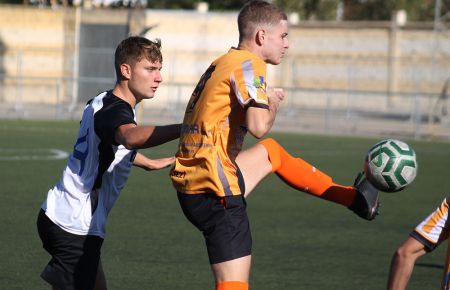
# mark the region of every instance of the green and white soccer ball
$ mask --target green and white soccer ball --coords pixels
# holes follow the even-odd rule
[[[401,190],[413,182],[417,174],[418,168],[415,151],[406,143],[395,139],[386,139],[375,144],[368,152],[366,156],[364,169],[366,177],[377,189],[386,192],[396,192]]]

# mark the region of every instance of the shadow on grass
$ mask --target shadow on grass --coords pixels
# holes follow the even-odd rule
[[[431,268],[443,269],[445,267],[442,265],[435,264],[425,263],[416,263],[417,268],[418,267]]]

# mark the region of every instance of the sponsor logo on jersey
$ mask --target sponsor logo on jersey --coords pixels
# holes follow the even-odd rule
[[[259,78],[255,78],[254,81],[254,86],[258,89],[263,89],[261,90],[266,91],[266,84],[264,80],[264,77],[263,76],[259,76]]]

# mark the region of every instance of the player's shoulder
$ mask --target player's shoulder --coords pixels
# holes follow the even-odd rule
[[[232,47],[233,48],[230,48],[228,52],[219,57],[216,61],[237,62],[250,62],[263,63],[264,65],[264,62],[260,57],[253,53],[249,51],[244,49],[240,49]]]
[[[259,72],[264,72],[266,69],[266,65],[264,61],[256,55],[246,50],[242,50],[235,48],[231,48],[227,53],[221,56],[211,64],[218,68],[217,71],[223,71],[240,69],[244,71],[249,71],[254,73],[258,71]]]
[[[129,103],[112,93],[112,91],[107,91],[103,98],[102,97],[102,102],[104,106],[104,109],[113,110],[117,110],[121,111],[122,110],[129,111],[133,111],[132,107]]]

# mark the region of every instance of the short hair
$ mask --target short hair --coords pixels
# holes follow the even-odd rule
[[[274,25],[278,24],[282,20],[287,20],[287,16],[285,12],[281,9],[275,5],[266,1],[260,0],[253,0],[246,3],[243,7],[239,13],[238,18],[239,40],[240,42],[245,39],[248,39],[260,25]]]
[[[120,66],[125,63],[130,65],[134,65],[135,63],[140,61],[144,58],[152,62],[158,62],[162,63],[162,54],[160,49],[161,47],[161,41],[157,39],[153,41],[141,36],[130,36],[120,42],[116,49],[115,54],[115,68],[117,81],[121,80],[123,76],[122,77]]]

